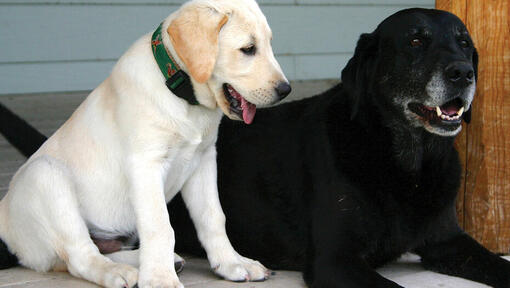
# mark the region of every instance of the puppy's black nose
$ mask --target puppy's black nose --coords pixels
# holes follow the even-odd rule
[[[466,62],[454,62],[446,67],[445,71],[447,79],[451,82],[457,85],[464,87],[470,85],[474,80],[474,72],[473,68],[471,64]]]
[[[275,89],[280,100],[284,99],[285,97],[289,95],[291,91],[291,87],[289,83],[285,82],[280,82]]]

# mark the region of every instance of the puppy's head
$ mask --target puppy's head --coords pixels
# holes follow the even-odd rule
[[[407,9],[396,13],[384,20],[373,33],[361,35],[355,54],[342,73],[342,79],[346,87],[352,91],[353,117],[368,103],[374,103],[384,117],[407,123],[415,127],[422,127],[431,133],[443,136],[454,136],[460,132],[462,119],[469,123],[471,103],[475,92],[478,58],[476,50],[465,26],[455,15],[444,11],[429,9]]]
[[[266,19],[254,0],[196,0],[183,5],[169,24],[167,29],[173,48],[183,63],[185,69],[196,83],[205,84],[211,98],[203,101],[215,102],[229,118],[251,123],[255,114],[256,106],[265,106],[273,104],[287,96],[291,89],[289,84],[273,54],[271,44],[272,34]]]

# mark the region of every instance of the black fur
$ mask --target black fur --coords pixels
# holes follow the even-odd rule
[[[401,287],[379,275],[374,269],[397,258],[404,252],[411,251],[421,256],[423,265],[428,269],[477,281],[499,288],[510,288],[510,263],[487,250],[460,229],[456,221],[455,200],[460,181],[461,165],[453,145],[454,137],[441,136],[426,130],[422,121],[406,117],[403,104],[406,100],[427,101],[426,85],[435,71],[442,71],[451,61],[463,61],[472,65],[476,74],[477,56],[468,34],[469,47],[460,47],[455,29],[466,29],[458,18],[448,13],[435,10],[412,9],[399,12],[386,20],[372,33],[361,35],[354,55],[342,73],[343,83],[316,97],[258,111],[256,121],[248,127],[241,123],[226,120],[221,123],[218,144],[218,182],[222,206],[226,214],[228,235],[234,246],[242,254],[258,260],[273,269],[291,269],[303,271],[306,283],[311,287]],[[177,250],[196,253],[200,248],[182,202],[178,199],[169,205],[172,224],[176,232]],[[426,27],[429,33],[425,46],[416,48],[409,46],[409,31],[416,27]],[[470,101],[462,93],[465,88],[448,84],[442,101],[446,102],[457,96],[464,104]],[[431,123],[445,131],[459,126]]]

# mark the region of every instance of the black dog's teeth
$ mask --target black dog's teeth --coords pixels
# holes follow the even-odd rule
[[[457,111],[455,115],[448,115],[442,112],[441,108],[437,105],[434,110],[428,109],[423,105],[419,104],[413,104],[409,106],[413,108],[415,112],[415,113],[429,120],[434,120],[455,121],[453,122],[459,121],[459,120],[462,115],[464,111],[464,108],[462,107]]]

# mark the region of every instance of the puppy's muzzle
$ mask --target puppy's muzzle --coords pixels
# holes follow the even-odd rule
[[[474,81],[474,71],[473,67],[470,63],[462,61],[457,61],[449,64],[445,69],[445,75],[448,81],[452,84],[460,88],[464,88],[470,86]]]

